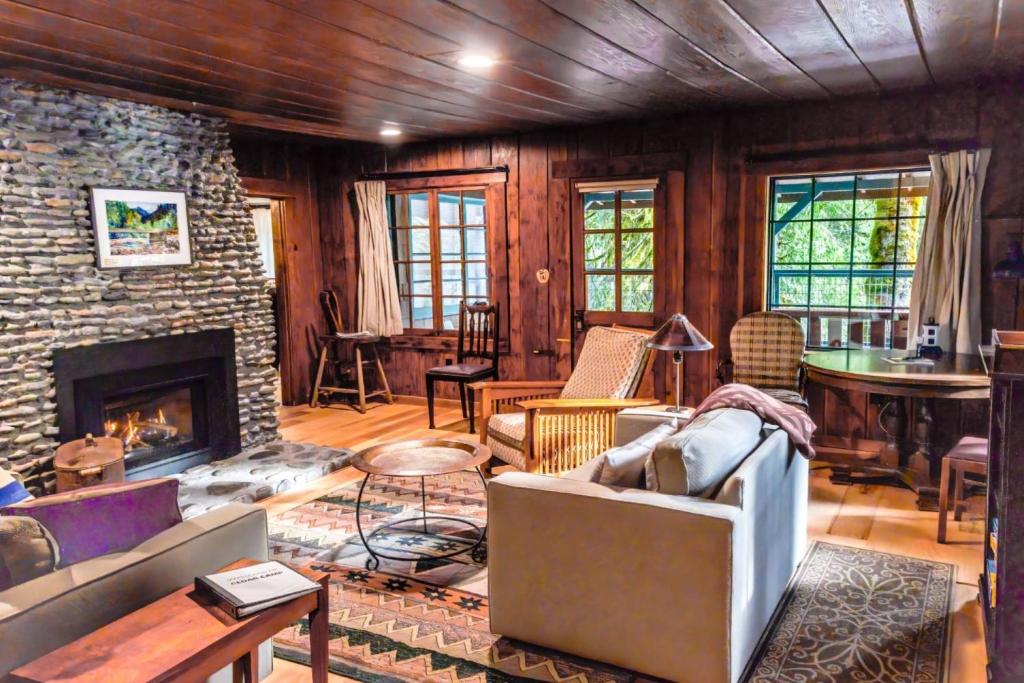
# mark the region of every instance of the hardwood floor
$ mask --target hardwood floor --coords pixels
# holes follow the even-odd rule
[[[951,607],[954,614],[948,683],[985,683],[985,650],[976,580],[982,569],[983,524],[981,499],[973,499],[974,506],[961,523],[950,520],[949,543],[941,545],[936,542],[937,513],[917,511],[913,492],[884,486],[839,486],[829,483],[827,465],[814,461],[810,487],[809,536],[814,539],[956,564],[958,581]],[[411,398],[394,405],[377,407],[364,416],[348,408],[285,407],[281,409],[281,432],[285,439],[357,450],[387,440],[447,435],[468,438],[468,422],[461,417],[457,402],[438,402],[436,418],[439,429],[428,430],[425,405]],[[273,513],[313,500],[336,487],[358,478],[358,473],[348,468],[322,478],[304,489],[275,496],[260,503]],[[309,680],[309,668],[276,659],[271,683],[286,683]],[[332,674],[331,681],[349,680]]]

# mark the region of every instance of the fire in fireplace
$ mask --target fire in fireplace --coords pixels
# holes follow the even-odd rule
[[[106,436],[120,438],[125,448],[126,465],[132,466],[143,461],[150,461],[178,453],[202,448],[205,444],[198,442],[193,421],[192,388],[187,386],[175,388],[146,391],[106,399],[104,407],[104,429]]]

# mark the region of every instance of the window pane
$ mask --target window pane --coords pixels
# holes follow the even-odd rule
[[[622,312],[653,312],[653,275],[649,274],[642,275],[622,275]]]
[[[813,223],[812,262],[817,263],[848,263],[850,259],[852,225],[847,221],[825,221]]]
[[[621,267],[625,270],[652,270],[654,266],[654,244],[652,232],[642,232],[638,233],[621,233]]]
[[[778,223],[773,226],[774,240],[774,260],[778,263],[805,263],[809,261],[810,256],[811,222],[797,222],[788,224]]]
[[[410,258],[413,260],[429,260],[431,255],[430,238],[430,233],[429,229],[412,229],[407,231],[410,235],[411,247],[411,253]]]
[[[412,293],[419,295],[429,295],[432,293],[431,272],[431,267],[429,263],[410,263],[412,279]]]
[[[486,255],[486,230],[481,228],[468,228],[464,230],[465,242],[465,258],[484,258]]]
[[[654,219],[653,204],[654,190],[623,191],[621,195],[621,229],[645,229],[652,230],[654,226]]]
[[[485,225],[486,221],[485,216],[485,207],[486,205],[485,194],[483,190],[472,190],[463,192],[463,208],[464,224],[469,225]]]
[[[441,268],[442,288],[442,295],[461,295],[463,291],[462,279],[463,267],[461,263],[455,264],[442,264]]]
[[[485,263],[475,263],[471,262],[466,264],[466,294],[471,302],[488,298],[487,279],[487,269]]]
[[[408,194],[409,214],[409,225],[416,226],[429,226],[429,195],[425,193]]]
[[[615,311],[615,275],[601,275],[587,274],[586,278],[587,298],[587,310],[596,311]]]
[[[411,300],[406,297],[399,297],[402,322],[404,328],[411,328]]]
[[[916,263],[921,237],[923,233],[925,220],[922,218],[899,219],[899,232],[896,249],[896,260],[899,262],[910,263]]]
[[[595,193],[585,193],[583,198],[584,212],[584,226],[586,230],[611,230],[615,228],[615,209],[614,192],[599,192]]]
[[[834,276],[825,276],[816,274],[811,277],[811,296],[810,305],[816,307],[847,308],[849,304],[849,282],[847,274],[837,270],[839,274]]]
[[[414,297],[412,300],[412,323],[411,327],[419,329],[433,329],[433,308],[432,299],[425,297]]]
[[[893,279],[892,275],[880,275],[878,276],[853,276],[852,281],[852,292],[851,305],[855,307],[883,307],[888,308],[892,307]]]
[[[897,213],[897,202],[899,178],[899,174],[891,172],[857,175],[857,218],[878,218],[885,219],[894,218]]]
[[[777,305],[781,307],[807,307],[809,300],[809,278],[806,276],[782,276],[778,278],[775,296]]]
[[[446,298],[442,300],[442,328],[446,330],[458,330],[459,320],[461,298]]]
[[[461,245],[462,237],[460,228],[446,228],[440,230],[441,258],[442,261],[460,260],[462,257]]]
[[[584,256],[585,270],[615,269],[615,239],[613,233],[584,234]]]
[[[391,229],[390,233],[392,244],[392,248],[393,258],[397,260],[411,260],[409,237],[409,231],[401,229]]]
[[[386,204],[388,217],[388,225],[392,227],[395,226],[399,209],[398,203],[402,203],[404,206],[404,198],[400,195],[391,194],[387,196]]]
[[[900,174],[900,216],[926,216],[928,187],[930,182],[930,171],[911,171]]]
[[[843,218],[849,218],[853,216],[854,183],[854,176],[827,176],[816,180],[814,184],[813,213],[813,218],[829,220]]]
[[[782,220],[805,220],[811,218],[811,179],[800,178],[796,179],[777,179],[774,183],[774,187],[772,219],[777,221]]]
[[[406,296],[411,294],[411,287],[409,271],[410,267],[408,263],[396,263],[395,265],[396,279],[400,296]]]
[[[899,309],[907,309],[910,305],[910,301],[912,282],[912,274],[905,276],[900,276],[896,278],[895,295],[894,306]]]
[[[445,226],[456,226],[461,224],[460,215],[460,197],[458,193],[448,193],[442,192],[438,194],[440,225]]]

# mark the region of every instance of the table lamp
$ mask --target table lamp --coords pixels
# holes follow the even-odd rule
[[[666,412],[683,413],[680,404],[682,353],[692,351],[704,351],[715,348],[680,312],[672,316],[656,331],[646,344],[647,348],[673,352],[672,360],[675,366],[676,379],[675,386],[675,408],[669,408]]]

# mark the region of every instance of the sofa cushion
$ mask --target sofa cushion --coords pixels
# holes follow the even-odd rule
[[[730,474],[762,441],[762,419],[754,412],[732,408],[723,408],[707,412],[693,420],[679,433],[662,441],[656,446],[645,464],[646,484],[648,489],[663,493],[703,497],[711,497]]]
[[[602,327],[593,327],[588,332],[574,370],[561,393],[560,398],[627,398],[634,388],[647,353],[646,344],[650,336],[631,330]]]
[[[177,501],[178,481],[174,479],[150,479],[132,482],[101,485],[21,502],[0,510],[0,514],[30,517],[39,521],[55,537],[60,549],[60,566],[64,567],[99,556],[131,549],[182,521]]]
[[[4,590],[54,571],[59,562],[59,549],[55,540],[42,524],[28,517],[6,516],[0,518],[0,592]]]
[[[20,481],[11,473],[0,468],[0,508],[34,497],[24,487]]]
[[[600,456],[601,465],[593,475],[593,480],[601,484],[632,488],[645,488],[645,463],[657,444],[677,433],[679,429],[677,420],[671,420],[658,426],[625,445],[610,449]]]

